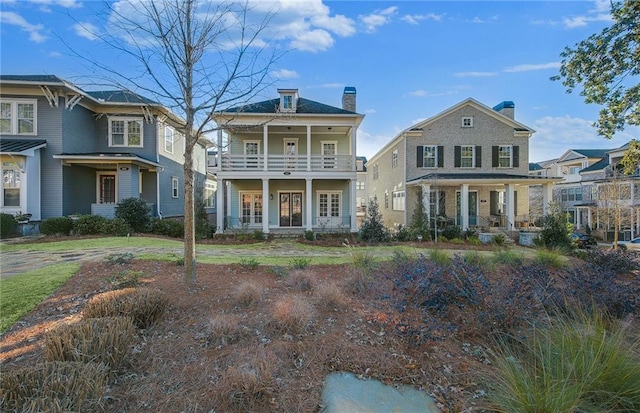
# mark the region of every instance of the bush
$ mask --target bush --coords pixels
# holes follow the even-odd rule
[[[366,215],[359,231],[359,236],[361,240],[368,242],[388,242],[392,239],[388,229],[384,225],[382,219],[382,215],[379,211],[377,201],[372,199],[367,208]]]
[[[567,214],[562,212],[556,207],[550,214],[543,217],[543,227],[536,241],[536,245],[542,246],[548,249],[554,249],[558,248],[570,250],[573,248],[573,244],[570,235],[572,231],[572,225],[567,222]]]
[[[262,293],[262,287],[254,282],[243,282],[235,286],[232,292],[232,296],[235,304],[236,305],[247,307],[256,304],[260,300]]]
[[[120,218],[115,218],[113,219],[107,220],[104,224],[102,228],[102,234],[114,236],[126,236],[132,232],[132,231],[127,222]]]
[[[640,269],[640,264],[636,255],[627,253],[619,249],[615,250],[606,250],[595,248],[587,251],[584,256],[584,260],[593,266],[605,272],[612,271],[618,274],[628,273],[629,272]]]
[[[171,237],[176,238],[184,238],[184,224],[179,221],[171,219],[152,219],[152,233],[158,235],[162,235]]]
[[[0,238],[7,238],[13,236],[15,231],[16,226],[16,222],[12,214],[0,213]]]
[[[308,241],[315,241],[316,239],[315,233],[311,230],[306,230],[304,233],[304,239]]]
[[[240,259],[240,265],[244,268],[254,270],[259,266],[259,262],[254,258],[250,258],[244,257]]]
[[[274,305],[273,314],[273,318],[274,324],[277,330],[283,333],[299,334],[306,330],[308,325],[312,319],[314,315],[313,309],[309,303],[303,298],[295,296],[289,296],[278,299]]]
[[[103,233],[104,227],[108,219],[102,216],[94,215],[81,215],[73,224],[73,230],[75,234],[82,235],[97,235]]]
[[[65,236],[69,235],[73,228],[73,221],[68,217],[58,217],[54,218],[49,218],[42,221],[40,225],[40,232],[45,235],[50,235]]]
[[[399,226],[394,238],[398,241],[400,242],[404,242],[413,240],[416,237],[413,237],[412,232],[409,228],[405,226],[399,225]]]
[[[257,240],[263,241],[265,238],[265,233],[261,230],[254,230],[253,233],[253,237],[256,241]]]
[[[139,328],[146,328],[154,324],[162,317],[168,304],[168,299],[165,293],[156,289],[142,287],[140,288],[128,288],[112,291],[94,296],[85,306],[83,310],[83,317],[88,318],[111,317],[123,316],[132,318],[135,325]]]
[[[99,407],[105,394],[110,369],[102,363],[86,362],[46,362],[15,370],[5,369],[0,377],[1,400],[0,405],[3,411],[10,412],[61,412],[100,411]]]
[[[140,271],[124,270],[112,275],[109,279],[109,282],[113,289],[121,289],[125,288],[136,287],[140,283],[139,279],[144,274]]]
[[[564,261],[561,255],[555,252],[546,250],[536,250],[535,262],[540,265],[546,266],[548,267],[559,268],[563,265]]]
[[[460,226],[452,225],[448,225],[442,232],[442,236],[448,239],[461,238],[462,238],[462,231]]]
[[[45,339],[45,356],[48,361],[68,361],[104,363],[116,371],[129,356],[129,351],[134,339],[134,329],[132,319],[128,317],[107,317],[103,318],[85,319],[75,324],[64,325],[50,332]]]
[[[292,258],[291,261],[291,266],[295,269],[303,269],[309,266],[311,261],[307,258],[303,258],[299,257],[300,258]]]
[[[506,239],[505,235],[501,233],[498,233],[494,235],[491,240],[493,244],[494,244],[497,246],[502,246],[505,244],[506,240]]]
[[[229,314],[221,314],[215,316],[209,320],[209,327],[208,342],[217,346],[224,346],[235,343],[245,336],[248,330],[248,329],[240,324],[241,319],[237,316]]]
[[[132,197],[124,199],[118,203],[115,209],[115,217],[124,220],[134,232],[148,232],[150,229],[151,219],[150,212],[151,214],[151,209],[143,199]]]

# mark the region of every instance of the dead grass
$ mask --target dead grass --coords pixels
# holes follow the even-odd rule
[[[262,292],[262,287],[258,284],[254,282],[243,282],[233,288],[233,296],[236,305],[244,307],[248,307],[253,305],[257,303],[260,299]]]
[[[315,294],[318,299],[318,304],[330,309],[334,309],[343,308],[347,303],[347,298],[341,287],[340,287],[334,282],[329,281],[321,283],[315,287]]]
[[[305,331],[308,327],[314,316],[314,309],[304,298],[295,295],[291,295],[280,298],[275,302],[273,310],[273,318],[274,324],[277,330],[283,333],[294,334],[299,334]]]

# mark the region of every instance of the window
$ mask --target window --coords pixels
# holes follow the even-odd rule
[[[215,195],[217,183],[212,181],[208,181],[206,183],[205,181],[204,197],[205,208],[211,208],[215,207]]]
[[[579,173],[582,168],[583,167],[576,166],[572,166],[571,168],[570,166],[568,170],[570,175],[572,175],[579,174]]]
[[[322,141],[321,144],[323,159],[323,168],[328,169],[332,169],[337,168],[337,158],[335,157],[337,154],[337,141]]]
[[[294,109],[293,108],[293,96],[291,95],[283,95],[282,100],[282,105],[283,109],[288,110]]]
[[[446,214],[445,213],[445,191],[430,191],[430,217],[434,217]]]
[[[2,100],[0,103],[0,133],[16,135],[36,135],[36,114],[37,102],[34,100],[24,100],[12,101]]]
[[[115,118],[111,118],[109,122],[109,146],[115,147],[119,146],[128,147],[143,147],[142,137],[143,127],[142,120],[138,119]]]
[[[404,211],[405,209],[405,191],[394,191],[393,194],[392,209],[398,211]]]
[[[178,177],[173,177],[171,178],[172,198],[178,198],[179,196],[179,181]]]
[[[243,224],[261,224],[263,220],[263,196],[261,192],[252,193],[248,192],[240,193],[241,199],[241,218]]]
[[[389,195],[386,191],[385,194],[385,209],[389,209]]]
[[[258,155],[260,151],[260,146],[259,141],[244,141],[244,154],[248,156],[246,156],[246,168],[258,168]]]
[[[475,146],[461,146],[461,162],[460,166],[464,168],[471,168],[475,167],[474,163],[475,157]]]
[[[318,209],[319,217],[341,217],[340,192],[323,192],[318,194]]]
[[[378,164],[376,164],[372,166],[372,170],[373,180],[377,180],[379,177],[379,171]]]
[[[165,144],[164,146],[166,152],[173,153],[174,149],[174,129],[168,126],[165,126],[165,141],[164,139]]]
[[[423,167],[428,168],[434,168],[438,166],[437,159],[437,146],[433,145],[434,146],[424,146],[423,159]]]
[[[461,124],[462,127],[464,128],[468,128],[473,127],[473,117],[462,117]]]
[[[117,195],[116,174],[111,172],[105,173],[98,173],[98,196],[97,203],[102,204],[112,204],[116,203]]]
[[[365,188],[365,182],[363,181],[357,181],[356,184],[356,189],[359,190],[364,190]]]
[[[392,153],[392,168],[396,168],[398,165],[398,149],[394,149]]]
[[[502,145],[498,147],[498,167],[511,167],[512,165],[511,161],[512,157],[511,158],[512,152],[512,146],[508,145]]]
[[[2,207],[20,207],[21,189],[20,169],[16,162],[2,162],[2,175],[3,179],[2,192]]]
[[[565,202],[580,201],[584,200],[583,199],[582,192],[582,187],[574,187],[570,188],[565,188],[561,189],[561,200]]]

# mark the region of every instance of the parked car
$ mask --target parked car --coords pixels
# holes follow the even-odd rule
[[[575,232],[571,234],[571,240],[575,243],[578,248],[583,249],[587,249],[592,247],[597,246],[597,240],[593,236],[586,234]]]
[[[620,249],[627,250],[640,250],[640,237],[637,237],[629,241],[618,241],[618,245]]]

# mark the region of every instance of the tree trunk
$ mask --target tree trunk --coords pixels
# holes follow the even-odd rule
[[[194,179],[192,151],[189,146],[185,152],[184,173],[184,252],[185,282],[193,285],[196,281],[196,264],[195,241],[194,196]]]

